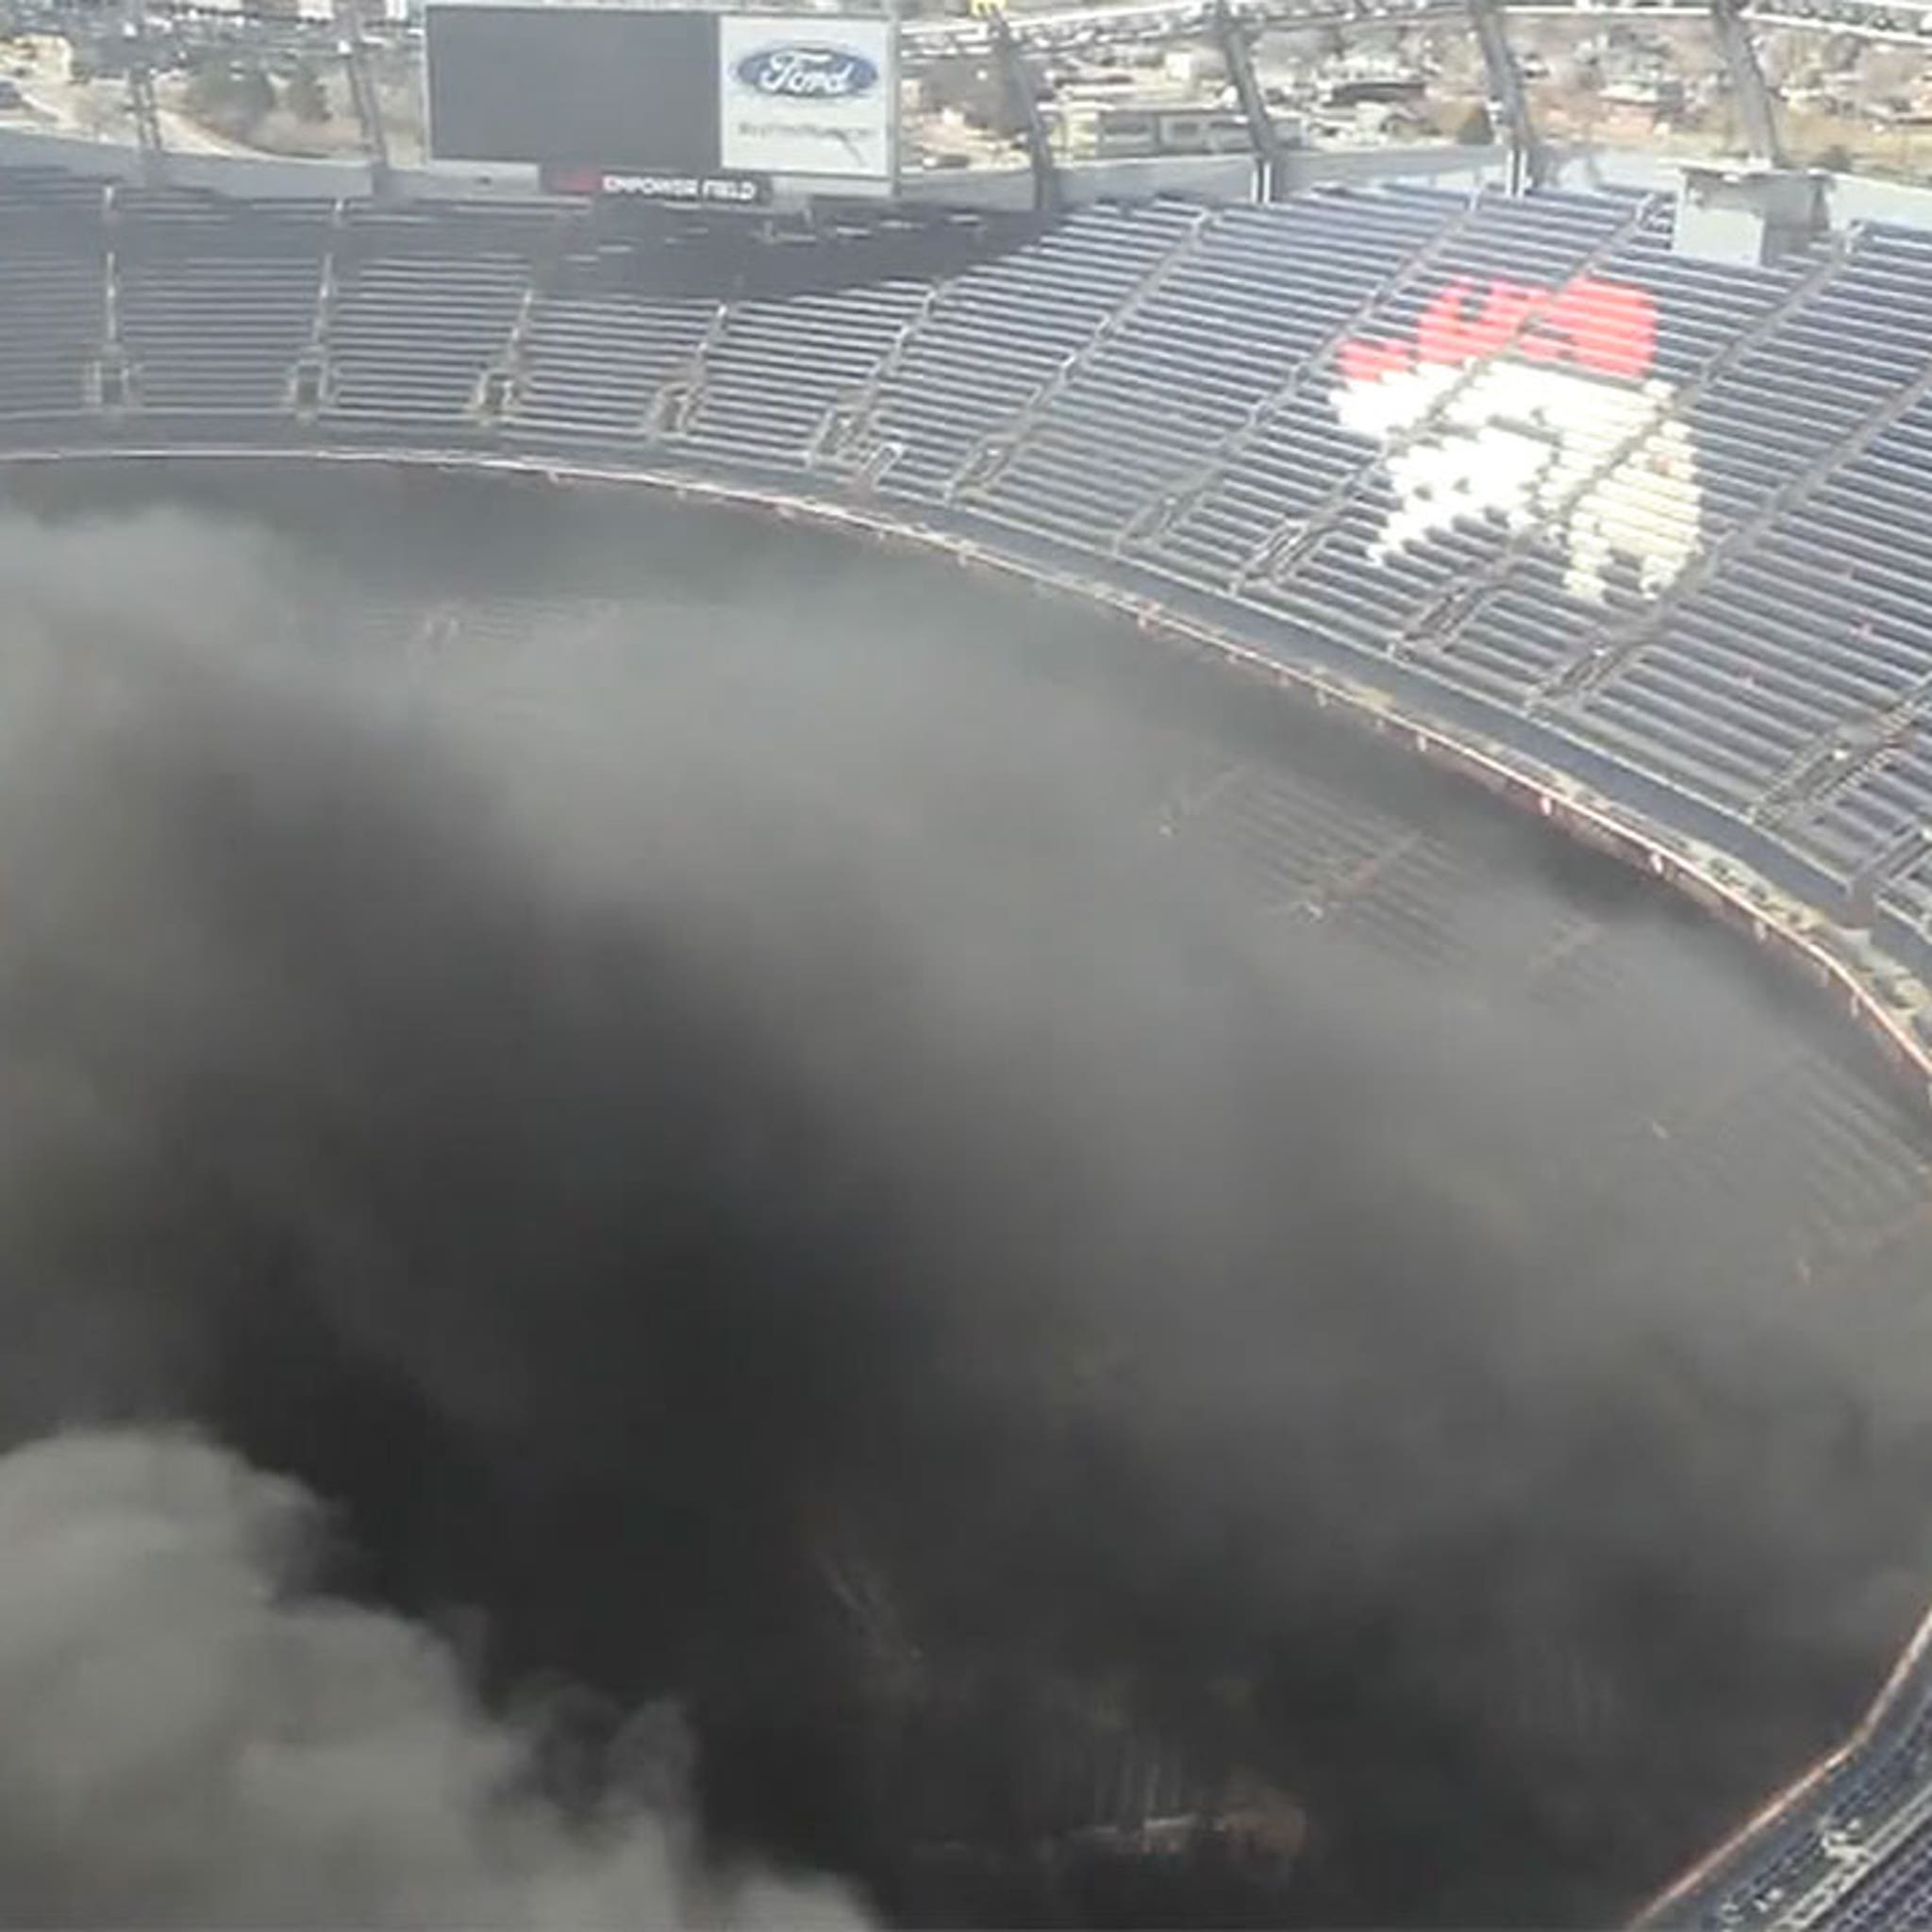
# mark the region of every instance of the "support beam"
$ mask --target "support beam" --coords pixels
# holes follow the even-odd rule
[[[989,14],[990,32],[1010,113],[1020,120],[1024,132],[1033,182],[1035,210],[1057,213],[1061,204],[1060,186],[1045,123],[1024,57],[1001,8]]]
[[[143,0],[132,0],[124,26],[127,99],[144,177],[152,181],[159,178],[164,168],[165,147],[155,93]]]
[[[1212,19],[1214,35],[1240,104],[1257,162],[1262,201],[1279,200],[1283,192],[1281,161],[1283,147],[1256,73],[1248,31],[1224,0],[1216,0]]]
[[[1712,26],[1724,60],[1748,158],[1779,168],[1788,166],[1779,134],[1775,105],[1757,60],[1756,47],[1742,15],[1741,0],[1708,0]]]
[[[340,43],[339,50],[342,58],[353,107],[357,116],[365,152],[369,158],[374,187],[379,194],[386,186],[390,170],[390,158],[378,98],[368,66],[365,48],[359,35],[353,34]]]
[[[1507,142],[1510,158],[1509,192],[1519,192],[1542,185],[1549,173],[1549,158],[1535,130],[1522,77],[1507,38],[1503,14],[1503,0],[1468,0],[1489,82],[1491,118]]]

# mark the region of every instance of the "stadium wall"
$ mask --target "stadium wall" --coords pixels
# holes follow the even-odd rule
[[[170,187],[204,190],[243,199],[368,199],[379,192],[373,167],[367,160],[311,159],[236,153],[198,154],[169,150],[160,158],[161,176]],[[1220,204],[1257,198],[1257,165],[1247,155],[1200,155],[1061,163],[1056,171],[1064,198],[1074,205],[1179,193]],[[1395,148],[1291,151],[1285,158],[1287,185],[1292,189],[1403,180],[1470,190],[1506,178],[1507,150],[1437,143]],[[134,146],[25,128],[0,128],[0,167],[51,168],[105,180],[153,181],[152,164]],[[1034,204],[1031,172],[1023,167],[910,172],[898,182],[898,199],[923,205],[1022,211]],[[534,195],[541,188],[535,167],[443,163],[390,170],[380,192],[402,200]],[[1925,225],[1932,226],[1932,194],[1926,195]]]
[[[1337,185],[1369,186],[1380,183],[1406,182],[1445,188],[1474,190],[1485,185],[1502,186],[1507,179],[1510,152],[1502,145],[1474,146],[1448,142],[1388,147],[1291,150],[1283,157],[1285,190],[1291,192]]]
[[[165,179],[170,186],[206,190],[237,198],[325,200],[335,197],[366,198],[374,192],[373,170],[365,160],[341,161],[231,154],[192,154],[171,151],[165,156]],[[22,128],[0,128],[0,167],[58,169],[66,174],[108,181],[140,182],[147,178],[141,151],[130,145]]]
[[[1439,143],[1391,148],[1296,150],[1283,158],[1288,190],[1405,181],[1472,192],[1506,180],[1507,150]],[[309,159],[235,154],[192,154],[170,150],[160,161],[167,185],[257,199],[370,199],[379,192],[375,172],[367,160]],[[1257,198],[1257,171],[1251,157],[1220,155],[1063,163],[1057,172],[1064,197],[1074,205],[1180,193],[1222,204]],[[133,146],[24,128],[0,128],[0,166],[51,168],[105,180],[152,180],[144,157]],[[898,198],[917,205],[1016,211],[1033,207],[1031,171],[1017,167],[907,174],[898,184]],[[445,165],[391,169],[379,192],[402,200],[525,198],[539,190],[535,168]],[[1834,229],[1877,221],[1932,231],[1932,189],[1850,175],[1831,176],[1825,199]],[[1605,186],[1667,192],[1676,180],[1680,158],[1636,152],[1589,151],[1564,154],[1557,163],[1557,185],[1585,192]]]
[[[1284,192],[1299,192],[1321,187],[1402,181],[1471,192],[1506,181],[1508,158],[1506,148],[1431,144],[1388,148],[1291,151],[1282,158]],[[1142,200],[1157,194],[1187,195],[1212,202],[1252,201],[1258,198],[1258,169],[1251,156],[1185,156],[1059,163],[1055,172],[1064,198],[1074,206],[1107,200]],[[1025,168],[942,172],[907,175],[900,184],[900,198],[916,203],[1014,210],[1032,207],[1032,176]]]
[[[1921,230],[1932,229],[1932,187],[1847,174],[1827,175],[1825,199],[1830,227],[1843,230],[1862,223],[1880,222]],[[1556,163],[1555,185],[1580,192],[1598,192],[1606,188],[1648,192],[1674,192],[1687,156],[1607,149],[1578,149],[1561,155]]]
[[[1142,200],[1160,193],[1184,194],[1218,203],[1252,201],[1257,198],[1257,170],[1251,156],[1225,155],[1063,163],[1056,167],[1057,181],[1064,201],[1076,207],[1105,200]],[[911,173],[901,179],[898,198],[924,206],[1021,211],[1033,208],[1035,191],[1031,169],[1022,167]]]

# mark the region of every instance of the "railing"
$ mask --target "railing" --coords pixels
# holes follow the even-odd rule
[[[712,352],[720,345],[728,327],[732,308],[729,303],[720,303],[715,308],[699,341],[683,362],[662,381],[644,408],[641,429],[646,440],[654,444],[685,433],[704,401]]]
[[[877,461],[882,445],[874,431],[877,408],[888,385],[898,375],[921,330],[937,310],[951,284],[941,284],[926,290],[915,313],[900,325],[886,352],[861,383],[834,398],[807,444],[806,467],[838,470],[853,466],[866,480],[865,487],[872,488],[891,459]]]

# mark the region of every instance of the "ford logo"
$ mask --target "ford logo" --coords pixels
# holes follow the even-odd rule
[[[761,96],[822,102],[858,100],[873,91],[879,84],[879,71],[873,59],[850,48],[803,42],[765,46],[741,58],[733,68],[738,84]]]

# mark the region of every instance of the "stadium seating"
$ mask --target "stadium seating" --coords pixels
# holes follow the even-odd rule
[[[1260,610],[1336,628],[1372,647],[1382,647],[1457,575],[1494,546],[1494,533],[1469,531],[1392,560],[1385,571],[1364,572],[1360,565],[1391,499],[1377,473],[1376,450],[1340,429],[1327,395],[1336,341],[1316,382],[1303,384],[1208,491],[1196,514],[1210,515],[1222,505],[1232,546],[1243,553],[1227,588]],[[1414,332],[1431,300],[1460,279],[1474,275],[1536,286],[1558,284],[1582,272],[1596,249],[1635,217],[1634,205],[1615,200],[1574,202],[1559,198],[1547,207],[1501,199],[1480,205],[1436,237],[1435,246],[1407,250],[1394,263],[1373,311],[1373,333],[1389,338]],[[1353,225],[1345,204],[1333,211],[1335,225]]]
[[[64,422],[95,444],[119,422],[188,442],[233,434],[442,446],[754,472],[1124,575],[1146,591],[1208,600],[1264,648],[1362,659],[1557,760],[1586,757],[1597,780],[1683,799],[1744,850],[1872,908],[1894,943],[1932,960],[1931,575],[1916,530],[1932,460],[1932,237],[1874,225],[1761,269],[1721,267],[1673,253],[1669,202],[1624,195],[1459,196],[1403,189],[1321,193],[1272,207],[1208,208],[1172,200],[1080,209],[1043,228],[926,233],[907,222],[869,247],[841,228],[812,274],[793,235],[765,273],[740,231],[728,248],[703,223],[609,233],[581,210],[543,202],[265,203],[0,169],[0,433],[41,443]],[[1658,316],[1646,428],[1667,424],[1695,456],[1690,483],[1650,474],[1613,436],[1591,446],[1570,497],[1527,516],[1440,515],[1405,541],[1382,541],[1399,503],[1386,447],[1341,421],[1336,401],[1349,355],[1414,340],[1474,288],[1561,291],[1577,277],[1646,290]],[[1671,558],[1654,581],[1617,555],[1590,582],[1560,523],[1579,491],[1614,473],[1623,508]],[[708,246],[722,249],[719,288],[703,287]]]
[[[841,396],[860,385],[882,359],[896,333],[915,313],[924,291],[912,284],[885,283],[858,291],[803,294],[782,302],[757,300],[736,306],[707,346],[696,369],[691,402],[675,433],[676,440],[708,458],[758,464],[801,465],[806,461],[814,433]]]
[[[192,448],[235,439],[426,452],[500,449],[550,461],[744,475],[947,529],[1209,611],[1259,650],[1345,665],[1630,800],[1672,828],[1716,839],[1840,912],[1851,908],[1910,964],[1932,969],[1932,569],[1921,530],[1932,483],[1932,236],[1872,225],[1763,268],[1716,266],[1673,253],[1669,202],[1618,194],[1464,197],[1400,188],[1315,194],[1278,206],[1209,208],[1172,200],[1082,208],[993,254],[988,235],[919,234],[826,248],[823,275],[736,233],[709,287],[704,225],[666,232],[661,275],[641,230],[615,240],[582,212],[541,202],[267,203],[97,182],[51,169],[0,169],[0,451],[133,438]],[[1641,438],[1591,444],[1570,497],[1529,516],[1448,515],[1394,545],[1391,445],[1343,424],[1337,391],[1361,349],[1400,354],[1473,289],[1561,291],[1577,278],[1645,290],[1658,318],[1654,358],[1616,380],[1657,385],[1643,431],[1672,425],[1695,454],[1692,486],[1646,462]],[[1656,1074],[1656,1134],[1552,1149],[1597,1187],[1644,1162],[1685,1197],[1752,1207],[1774,1186],[1784,1208],[1745,1266],[1873,1280],[1912,1262],[1890,1232],[1922,1216],[1930,1176],[1888,1097],[1815,1054],[1719,1067],[1689,1032]],[[1275,914],[1373,934],[1382,951],[1426,962],[1507,945],[1529,998],[1560,1012],[1650,1000],[1641,935],[1523,929],[1449,847],[1268,769],[1199,772],[1163,811],[1164,830],[1211,845]],[[1687,1924],[1755,1927],[1825,1879],[1841,1888],[1830,1924],[1865,1932],[1932,1922],[1932,1835],[1907,1831],[1932,1756],[1932,1685],[1757,1846],[1750,1871],[1686,1902]],[[1579,492],[1611,474],[1674,565],[1654,582],[1625,555],[1581,586],[1562,519]],[[406,649],[438,649],[442,617],[399,613]],[[516,707],[517,620],[504,620],[500,703]],[[1852,1824],[1861,1844],[1903,1847],[1852,1867],[1825,1837]],[[1519,351],[1513,338],[1470,352],[1459,385]],[[1615,1265],[1641,1273],[1652,1251],[1633,1241]],[[489,637],[467,639],[488,686]],[[582,649],[610,641],[582,612]]]
[[[891,494],[943,500],[982,441],[1018,415],[1116,312],[1166,250],[1198,217],[1198,210],[1158,203],[1141,208],[1083,210],[1032,247],[973,270],[935,291],[883,362],[855,434],[862,458],[876,444],[890,459],[880,475],[880,488]]]
[[[1172,492],[1212,473],[1218,452],[1307,362],[1443,217],[1441,203],[1392,197],[1344,239],[1322,204],[1302,204],[1283,215],[1240,208],[1200,219],[1174,254],[1158,266],[1117,320],[1071,361],[1016,435],[1008,459],[968,497],[1016,522],[1060,523],[1076,539],[1107,550]]]
[[[1866,1746],[1828,1774],[1761,1842],[1755,1860],[1741,1872],[1729,1868],[1670,1915],[1670,1924],[1695,1926],[1699,1932],[1747,1932],[1777,1924],[1804,1900],[1836,1892],[1828,1907],[1812,1907],[1800,1923],[1830,1926],[1832,1932],[1899,1932],[1926,1924],[1925,1907],[1932,1903],[1932,1831],[1925,1828],[1926,1777],[1932,1771],[1932,1713],[1923,1682],[1913,1686]]]
[[[326,337],[328,381],[323,414],[338,424],[378,432],[392,425],[412,435],[426,427],[463,429],[480,423],[479,389],[491,366],[508,352],[511,331],[528,286],[529,267],[521,258],[506,255],[449,256],[411,253],[365,260],[351,271],[336,297]]]
[[[91,378],[97,366],[106,320],[104,260],[97,250],[82,255],[34,246],[8,248],[0,278],[0,418],[76,418],[90,400]]]
[[[717,302],[697,297],[658,298],[568,286],[537,295],[518,393],[507,425],[514,437],[546,442],[577,440],[640,444],[646,436],[655,399],[694,358],[719,310]]]
[[[32,241],[69,247],[91,243],[97,248],[108,199],[101,182],[54,168],[0,168],[0,234],[10,246]]]
[[[128,361],[132,402],[142,409],[215,416],[229,412],[272,415],[285,408],[292,372],[317,323],[321,260],[272,255],[259,259],[217,257],[140,261],[122,271],[118,280],[119,340]],[[223,328],[209,325],[214,316],[233,316]]]

